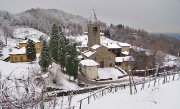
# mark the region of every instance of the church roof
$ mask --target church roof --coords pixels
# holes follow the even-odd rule
[[[93,23],[97,23],[98,21],[94,10],[94,8],[90,17],[90,21]]]
[[[95,50],[101,46],[102,45],[96,45],[98,44],[94,45],[91,47],[91,48]]]
[[[87,57],[89,57],[95,53],[96,51],[95,52],[89,51],[83,54]]]
[[[93,60],[89,59],[85,59],[87,60],[83,60],[79,62],[84,66],[97,66],[99,64]]]

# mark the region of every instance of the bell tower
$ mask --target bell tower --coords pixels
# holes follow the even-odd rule
[[[97,19],[94,9],[93,9],[90,19],[88,22],[87,26],[88,30],[88,48],[92,47],[93,45],[98,44],[99,46],[100,42],[100,23]]]

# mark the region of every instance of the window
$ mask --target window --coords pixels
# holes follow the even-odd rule
[[[93,31],[96,32],[97,32],[98,28],[97,30],[97,27],[93,27]]]

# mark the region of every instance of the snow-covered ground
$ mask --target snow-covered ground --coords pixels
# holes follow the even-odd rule
[[[172,75],[169,80],[172,82],[162,84],[163,79],[160,80],[160,84],[158,85],[157,83],[155,87],[153,87],[153,82],[151,82],[151,84],[149,88],[148,87],[149,82],[145,84],[145,89],[141,90],[142,85],[138,85],[137,87],[138,93],[131,95],[130,95],[129,91],[129,87],[124,90],[119,90],[119,91],[114,93],[110,93],[96,100],[93,100],[93,98],[91,98],[91,103],[87,105],[87,101],[85,101],[82,109],[124,109],[179,109],[180,107],[179,100],[180,102],[180,93],[179,95],[180,89],[180,80],[177,80],[177,78],[179,78],[177,74],[176,77],[175,81],[172,81]]]
[[[108,67],[106,68],[98,68],[98,75],[99,79],[105,79],[112,78],[113,80],[117,80],[118,78],[118,76],[123,76],[123,75],[119,70],[114,68],[115,67]]]

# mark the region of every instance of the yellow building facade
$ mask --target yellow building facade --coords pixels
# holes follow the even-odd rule
[[[36,53],[40,53],[41,44],[40,41],[36,40],[32,40],[36,43],[35,44]],[[26,41],[20,42],[19,43],[19,48],[25,47],[27,43],[27,39]]]
[[[10,62],[14,62],[12,63],[19,62],[27,62],[30,60],[28,59],[27,58],[26,51],[25,47],[23,47],[19,49],[14,49],[10,54]]]
[[[9,53],[10,57],[10,62],[16,63],[17,62],[28,62],[31,60],[27,59],[26,50],[25,48],[27,43],[27,40],[26,40],[22,42],[19,42],[19,49],[13,49],[13,51]],[[32,40],[36,43],[35,44],[36,53],[40,53],[41,45],[40,41],[34,40]]]
[[[26,54],[13,54],[15,55],[10,55],[10,62],[16,63],[17,62],[28,62],[30,60],[28,59],[27,58]]]

